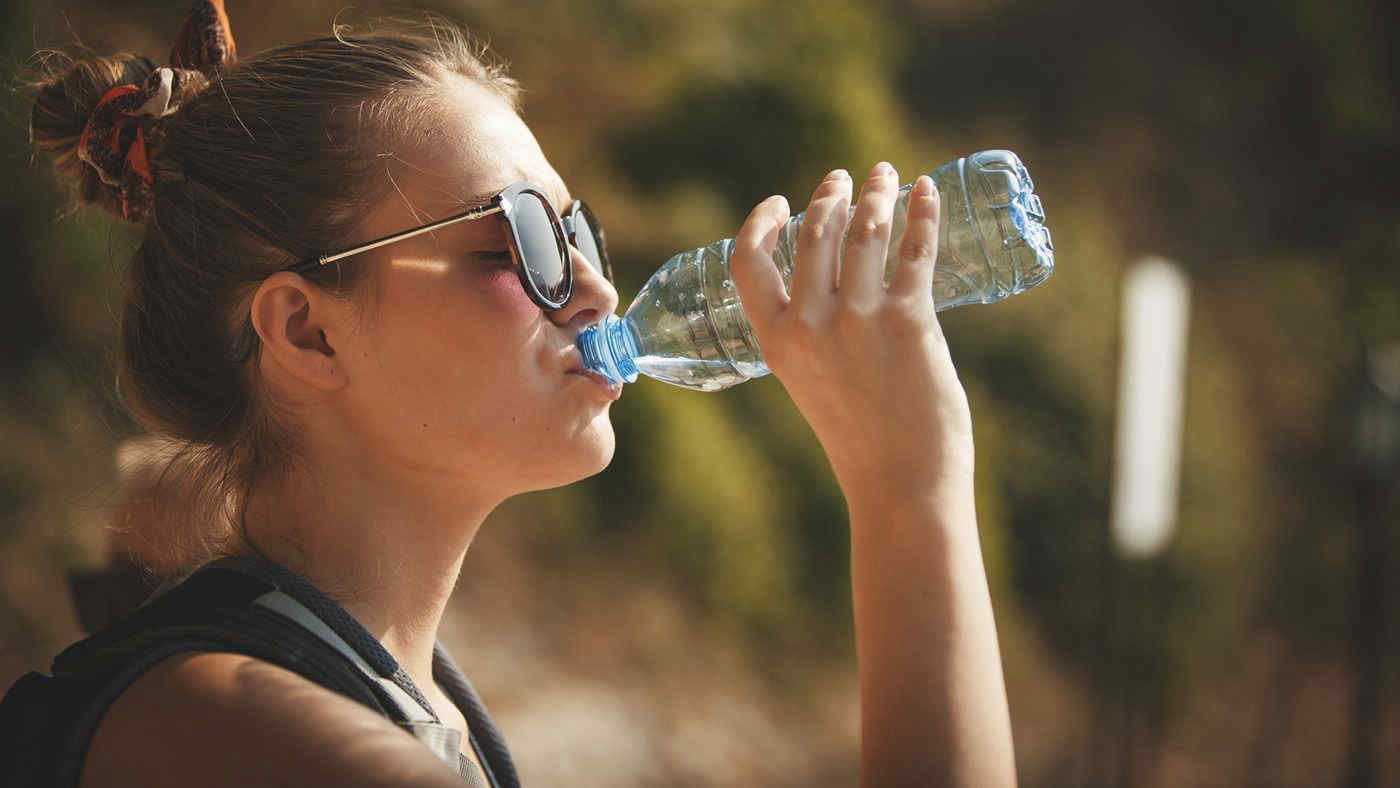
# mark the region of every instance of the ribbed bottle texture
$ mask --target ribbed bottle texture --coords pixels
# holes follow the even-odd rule
[[[691,389],[715,391],[770,373],[729,273],[732,238],[673,256],[647,282],[622,317],[612,316],[579,334],[578,345],[586,366],[614,381],[634,382],[639,374]],[[941,200],[939,248],[933,286],[934,305],[939,311],[966,304],[995,302],[1041,283],[1054,271],[1053,249],[1042,206],[1026,169],[1014,152],[984,151],[944,164],[931,174]],[[780,232],[774,258],[785,284],[790,284],[795,247],[803,215],[795,215]],[[885,274],[887,282],[897,262],[911,185],[900,190],[895,210]]]

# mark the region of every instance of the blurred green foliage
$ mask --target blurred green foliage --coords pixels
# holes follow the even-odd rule
[[[1400,339],[1400,149],[1395,5],[1381,0],[1151,3],[886,0],[651,2],[645,0],[442,0],[425,5],[488,35],[525,85],[524,113],[556,167],[607,223],[624,303],[670,253],[731,235],[753,202],[780,191],[799,204],[828,168],[892,160],[907,179],[956,155],[997,146],[1018,150],[1036,178],[1056,238],[1059,268],[1046,285],[998,305],[942,315],[974,411],[980,522],[1001,627],[1026,784],[1379,784],[1400,779],[1393,738],[1400,725],[1395,681],[1366,684],[1366,659],[1397,660],[1395,609],[1360,604],[1370,573],[1398,576],[1395,538],[1375,540],[1377,523],[1397,523],[1395,468],[1364,484],[1352,437],[1364,351]],[[664,577],[772,674],[795,657],[851,662],[845,507],[816,441],[773,378],[708,396],[642,381],[613,410],[619,446],[614,464],[597,478],[510,504],[542,525],[541,561],[560,568],[585,559]],[[0,285],[0,544],[7,566],[34,560],[54,575],[95,557],[85,544],[113,475],[112,446],[133,429],[110,391],[111,304],[134,234],[91,212],[62,216],[62,194],[25,152],[26,103],[17,92],[4,97],[6,187],[0,197],[6,252]],[[1194,278],[1179,534],[1163,557],[1125,564],[1107,541],[1121,270],[1149,252],[1176,259]],[[22,3],[0,23],[5,64],[18,72],[36,48],[69,43],[68,25],[97,51],[164,52],[185,4],[169,3]],[[229,1],[243,52],[326,31],[339,5]],[[0,637],[13,664],[35,664],[72,633],[48,625],[10,589],[0,599]],[[1366,692],[1377,696],[1391,736],[1388,760],[1364,764],[1366,721],[1348,709]],[[373,2],[342,16],[355,23],[385,10]],[[1050,703],[1033,687],[1066,687]]]

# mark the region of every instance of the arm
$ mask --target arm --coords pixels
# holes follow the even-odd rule
[[[834,173],[817,188],[802,224],[790,297],[771,259],[778,232],[789,216],[785,199],[771,198],[754,209],[737,238],[730,268],[768,363],[813,428],[845,493],[851,517],[852,579],[862,706],[862,782],[866,785],[1015,785],[1009,717],[993,618],[978,541],[973,496],[973,450],[970,411],[934,312],[931,291],[937,245],[938,199],[931,181],[921,177],[912,196],[899,262],[887,288],[883,281],[897,179],[891,167],[877,165],[862,189],[842,252],[852,186],[845,173]]]
[[[962,496],[954,492],[925,499],[852,505],[852,576],[862,707],[862,776],[866,785],[921,785],[1009,786],[1015,783],[1011,733],[995,629],[968,488],[966,506],[955,501]]]
[[[175,657],[156,666],[122,693],[99,724],[85,759],[81,783],[84,788],[123,788],[127,786],[276,786],[333,785],[363,787],[394,786],[461,788],[461,780],[414,738],[364,707],[277,666],[236,654],[210,653]]]

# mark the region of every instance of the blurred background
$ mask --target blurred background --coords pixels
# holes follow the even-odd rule
[[[227,0],[242,55],[387,13],[440,12],[490,39],[525,85],[524,114],[557,169],[606,223],[623,304],[670,254],[732,235],[752,203],[778,191],[802,203],[826,170],[892,160],[905,181],[956,156],[987,148],[1015,149],[1030,168],[1054,234],[1059,268],[1046,284],[1004,302],[941,315],[972,406],[977,439],[979,520],[1002,644],[1021,781],[1025,786],[1400,785],[1400,343],[1400,45],[1400,6],[1380,0],[1153,2],[970,0],[709,0],[424,0],[414,6]],[[817,442],[772,377],[710,395],[641,380],[612,408],[619,449],[608,471],[570,487],[510,501],[491,517],[470,553],[443,635],[498,717],[527,785],[855,785],[858,725],[845,507]],[[116,450],[139,430],[114,402],[111,367],[117,290],[137,235],[96,209],[70,212],[46,164],[30,160],[24,95],[3,95],[0,298],[0,687],[83,635],[69,580],[108,560],[107,525],[121,506]],[[1177,481],[1151,548],[1125,552],[1113,535],[1124,277],[1144,257],[1167,259],[1189,284]],[[44,47],[128,50],[164,58],[187,6],[182,0],[17,0],[0,19],[0,57],[10,80]]]

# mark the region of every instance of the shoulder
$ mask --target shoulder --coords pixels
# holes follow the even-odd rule
[[[460,785],[460,779],[408,734],[366,708],[279,666],[233,652],[177,655],[156,665],[119,695],[100,722],[87,751],[81,784],[85,788],[126,786],[247,785]]]

